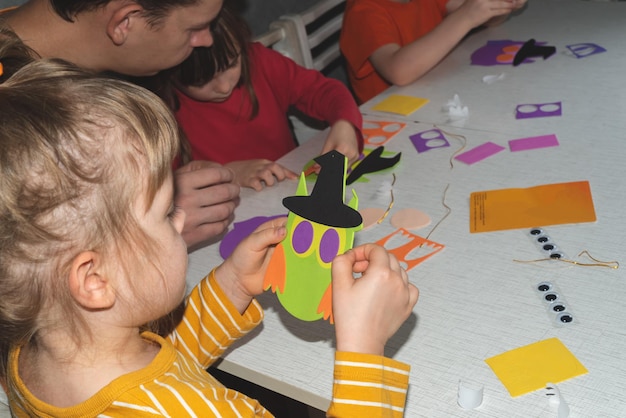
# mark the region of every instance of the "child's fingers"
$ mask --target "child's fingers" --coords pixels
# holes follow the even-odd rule
[[[246,240],[249,241],[250,248],[254,251],[259,251],[264,250],[269,246],[279,243],[286,236],[286,227],[287,217],[285,216],[267,221],[260,225]]]

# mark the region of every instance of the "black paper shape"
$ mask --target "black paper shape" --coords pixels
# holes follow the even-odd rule
[[[527,58],[536,57],[540,56],[545,60],[556,52],[556,48],[553,46],[547,46],[537,45],[535,39],[531,39],[526,42],[523,45],[520,49],[516,54],[513,61],[513,66],[517,66],[523,62]]]
[[[384,169],[389,168],[397,164],[401,157],[401,152],[390,158],[385,158],[381,157],[384,150],[384,146],[379,146],[367,155],[351,172],[347,179],[346,184],[350,185],[363,175],[369,173],[380,171]]]
[[[353,228],[362,224],[362,217],[358,211],[344,204],[345,182],[345,169],[346,159],[344,155],[334,150],[314,159],[321,167],[314,187],[309,196],[290,196],[283,199],[283,205],[290,211],[304,218],[316,223],[337,228]]]

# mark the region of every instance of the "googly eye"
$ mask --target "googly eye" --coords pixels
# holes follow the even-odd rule
[[[559,299],[559,295],[557,293],[553,292],[549,292],[544,295],[544,299],[545,301],[550,303],[554,302]]]
[[[563,324],[567,324],[573,322],[574,318],[570,313],[566,312],[563,312],[558,315],[557,316],[557,321],[563,323]]]
[[[549,255],[549,257],[552,259],[559,259],[564,258],[564,257],[563,253],[559,252],[554,252]]]
[[[552,289],[552,284],[549,282],[542,282],[537,285],[537,290],[541,292],[546,292]]]
[[[539,228],[532,228],[529,232],[530,235],[533,236],[537,236],[543,234],[543,230]]]
[[[562,303],[556,303],[551,307],[552,311],[559,313],[560,312],[564,312],[566,309],[565,305]]]

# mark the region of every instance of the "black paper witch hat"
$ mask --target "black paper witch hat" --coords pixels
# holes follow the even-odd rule
[[[321,167],[317,180],[309,196],[291,196],[283,199],[283,205],[290,211],[310,221],[332,227],[343,228],[349,228],[356,227],[362,224],[362,217],[358,211],[344,204],[345,180],[345,166],[346,160],[344,155],[334,150],[314,159]]]

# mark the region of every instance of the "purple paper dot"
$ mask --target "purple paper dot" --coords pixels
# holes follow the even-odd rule
[[[321,260],[326,263],[330,263],[334,259],[337,254],[339,250],[339,246],[340,242],[339,235],[335,229],[329,229],[323,233],[320,243],[320,247],[319,251]]]
[[[295,252],[299,254],[305,253],[311,246],[313,239],[313,227],[309,221],[303,221],[298,224],[294,230],[292,238],[292,246]]]

